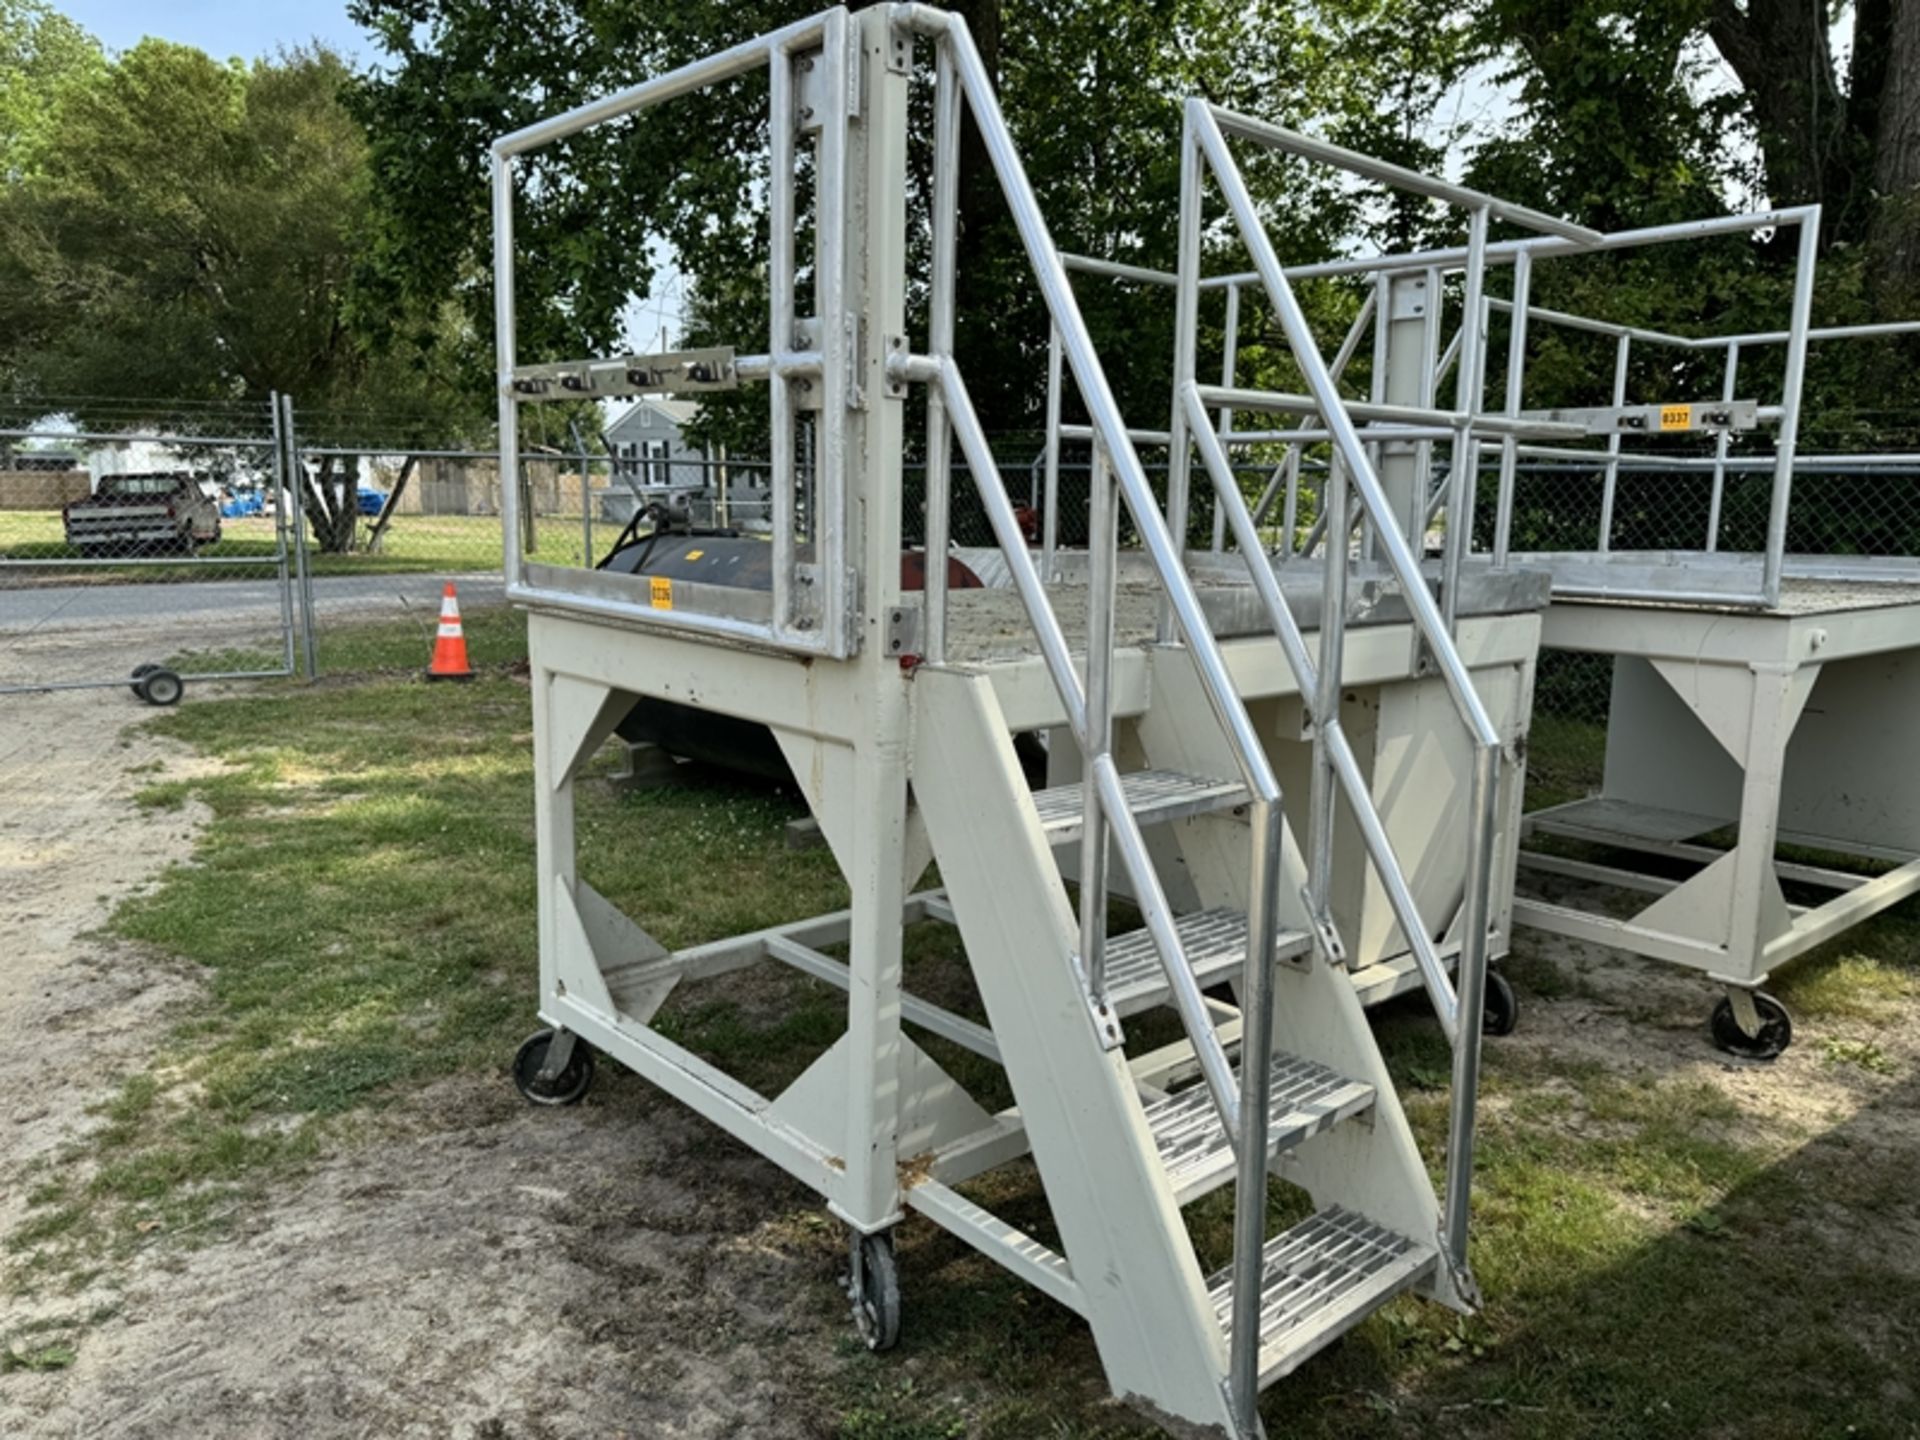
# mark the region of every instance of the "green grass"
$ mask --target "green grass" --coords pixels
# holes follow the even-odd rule
[[[1912,1111],[1918,1082],[1891,1045],[1821,1030],[1824,1024],[1912,1026],[1920,993],[1920,925],[1906,905],[1795,967],[1781,987],[1825,1071],[1861,1088],[1865,1109],[1805,1144],[1783,1131],[1757,1138],[1756,1117],[1699,1072],[1681,1037],[1671,1067],[1616,1066],[1515,1042],[1487,1047],[1474,1258],[1487,1305],[1471,1319],[1402,1298],[1266,1396],[1269,1433],[1310,1440],[1355,1436],[1591,1440],[1737,1435],[1743,1440],[1920,1435],[1912,1357],[1920,1343],[1920,1275],[1885,1261],[1880,1237],[1912,1234],[1912,1150],[1886,1143],[1882,1117]],[[28,1223],[11,1238],[17,1281],[54,1293],[139,1247],[206,1239],[270,1185],[328,1150],[379,1142],[368,1120],[438,1075],[497,1072],[531,1023],[535,962],[530,727],[526,690],[499,667],[525,642],[506,614],[468,622],[489,673],[470,687],[430,687],[413,680],[263,689],[245,698],[192,704],[157,720],[159,729],[227,762],[223,774],[149,786],[141,803],[174,807],[196,797],[213,812],[195,861],[120,909],[114,931],[197,964],[208,989],[153,1064],[121,1081],[84,1145],[35,1177]],[[1142,1440],[1158,1433],[1109,1400],[1086,1325],[942,1231],[914,1221],[899,1236],[907,1319],[901,1352],[873,1358],[842,1339],[828,1398],[839,1440]],[[670,947],[695,943],[844,905],[846,890],[827,851],[788,851],[782,829],[800,810],[779,795],[704,778],[682,787],[621,795],[594,783],[579,788],[582,873]],[[845,1000],[830,986],[766,967],[677,994],[660,1028],[765,1092],[798,1073],[838,1032]],[[1449,1051],[1419,1005],[1378,1014],[1376,1031],[1425,1154],[1443,1155]],[[907,933],[905,970],[914,991],[977,1018],[980,1004],[951,930],[924,924]],[[1043,1188],[1031,1166],[1013,1165],[967,1184],[969,1195],[1040,1238],[1053,1236]],[[69,1364],[85,1322],[67,1329],[0,1337],[0,1370]],[[1549,960],[1510,965],[1526,1003],[1604,995]],[[1010,1103],[1004,1076],[977,1056],[916,1036],[986,1106]],[[403,624],[369,627],[352,640],[367,668],[420,663],[419,634]],[[1220,1191],[1187,1212],[1203,1265],[1227,1258],[1232,1198]],[[831,1263],[840,1231],[805,1204],[773,1216]],[[1537,732],[1533,762],[1574,777],[1586,761]],[[1164,1017],[1141,1017],[1128,1027],[1137,1047],[1167,1038]],[[1273,1224],[1301,1215],[1303,1196],[1275,1183]]]
[[[424,671],[433,651],[438,610],[417,610],[404,618],[378,621],[344,621],[322,617],[316,631],[319,671],[324,680],[383,671]],[[527,648],[525,614],[504,605],[477,605],[466,601],[462,606],[462,625],[471,664],[477,669],[497,668],[525,659]]]
[[[310,572],[316,576],[402,573],[499,571],[502,563],[502,531],[498,516],[402,516],[394,518],[377,553],[325,554],[310,545]],[[221,580],[256,577],[273,566],[275,548],[271,518],[248,518],[223,520],[223,539],[198,551],[203,557],[258,558],[259,567],[179,566],[168,570],[168,579]],[[75,559],[78,555],[65,541],[62,521],[58,511],[0,511],[0,556],[13,559]],[[582,526],[579,516],[540,517],[536,525],[537,548],[531,558],[555,565],[579,566],[583,552]],[[79,583],[82,575],[105,582],[140,578],[136,567],[51,572],[61,584]],[[595,523],[594,548],[603,553],[618,531],[611,523]]]
[[[1599,791],[1605,762],[1606,729],[1604,724],[1536,711],[1531,719],[1528,743],[1525,806],[1531,810],[1585,798]]]
[[[334,688],[276,687],[252,697],[191,705],[160,719],[155,727],[227,761],[224,774],[147,786],[139,803],[160,808],[199,799],[214,815],[192,865],[170,871],[154,891],[126,902],[111,921],[114,933],[196,963],[209,991],[150,1067],[123,1079],[81,1151],[42,1177],[27,1224],[10,1242],[27,1275],[47,1278],[142,1245],[157,1232],[198,1237],[246,1203],[257,1186],[333,1144],[354,1112],[381,1109],[433,1077],[499,1068],[534,1022],[534,871],[530,718],[525,686],[497,672],[457,688],[406,680]],[[686,945],[846,903],[844,886],[828,854],[788,850],[783,825],[797,813],[794,802],[716,782],[627,798],[584,785],[578,823],[593,877],[612,899],[645,914],[666,944]],[[680,1017],[689,1036],[731,1036],[725,1009],[705,1006]],[[817,1050],[832,1034],[826,1009],[793,1020],[792,1044]],[[654,914],[648,895],[682,896],[678,911]]]

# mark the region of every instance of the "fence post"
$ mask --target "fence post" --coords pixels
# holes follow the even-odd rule
[[[276,573],[279,591],[283,645],[283,663],[288,677],[296,673],[296,650],[293,599],[293,572],[290,565],[290,550],[286,511],[288,478],[287,447],[280,393],[274,390],[269,397],[272,444],[271,479],[272,483]]]
[[[302,636],[307,678],[311,681],[317,678],[318,672],[313,590],[307,539],[305,470],[298,448],[293,397],[284,395],[279,398],[282,409],[282,429],[288,470],[293,488],[291,495],[294,528],[296,573],[301,594]]]
[[[592,531],[590,458],[587,446],[577,421],[569,421],[569,429],[579,458],[579,476],[582,511],[582,567],[590,569],[594,567]]]
[[[530,556],[537,552],[537,533],[534,505],[535,496],[531,474],[522,455],[516,453],[513,457],[513,474],[511,482],[517,487],[517,493],[520,497],[521,531],[520,542],[523,554]],[[503,476],[503,489],[506,482]]]

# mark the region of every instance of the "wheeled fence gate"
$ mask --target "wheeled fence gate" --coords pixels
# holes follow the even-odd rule
[[[0,401],[0,693],[131,685],[141,697],[162,704],[178,699],[182,682],[287,676],[295,671],[300,555],[297,495],[289,489],[281,403],[176,408],[159,421],[113,425],[116,401],[72,401],[72,412],[95,418],[89,426],[47,424],[46,417],[67,409],[61,399],[36,399],[29,405]]]

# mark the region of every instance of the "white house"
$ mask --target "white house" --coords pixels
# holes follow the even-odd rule
[[[605,437],[613,464],[615,482],[630,483],[648,491],[703,488],[707,481],[705,452],[687,443],[682,428],[698,414],[698,402],[668,398],[642,397],[608,427]]]

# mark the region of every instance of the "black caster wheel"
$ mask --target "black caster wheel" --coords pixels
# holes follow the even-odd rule
[[[1751,996],[1760,1021],[1759,1032],[1750,1035],[1741,1027],[1730,999],[1723,996],[1714,1007],[1710,1020],[1710,1030],[1716,1045],[1725,1052],[1745,1059],[1768,1060],[1776,1058],[1790,1045],[1792,1037],[1792,1019],[1786,1007],[1771,995],[1756,991]]]
[[[513,1080],[521,1095],[530,1103],[546,1106],[562,1106],[576,1104],[585,1096],[594,1078],[595,1062],[591,1047],[576,1037],[571,1054],[558,1074],[549,1079],[540,1078],[555,1034],[551,1029],[542,1029],[531,1036],[518,1048],[513,1065]]]
[[[184,684],[180,676],[171,670],[156,666],[146,671],[135,684],[136,694],[149,704],[162,707],[170,706],[178,703],[184,692]]]
[[[870,1235],[856,1235],[853,1240],[853,1272],[849,1281],[849,1291],[856,1328],[867,1349],[875,1353],[890,1350],[899,1340],[901,1305],[897,1265],[892,1234],[884,1232]]]
[[[1517,997],[1509,981],[1497,971],[1488,971],[1483,1006],[1483,1035],[1504,1036],[1511,1034],[1517,1026],[1519,1009]]]
[[[130,689],[136,698],[143,698],[140,683],[144,677],[161,667],[153,663],[149,662],[136,666],[130,674]]]

